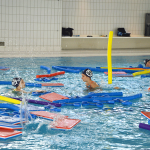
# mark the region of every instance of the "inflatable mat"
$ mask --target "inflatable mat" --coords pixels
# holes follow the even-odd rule
[[[22,123],[19,121],[21,121],[20,118],[16,117],[6,116],[0,116],[0,123],[9,123],[15,125]],[[25,122],[25,120],[22,121]]]
[[[64,118],[68,118],[68,116],[60,115],[56,113],[52,113],[47,111],[33,111],[35,112],[30,112],[30,113],[43,118],[53,120],[53,119],[58,117],[61,116]]]
[[[128,74],[125,72],[112,72],[112,74]],[[103,72],[107,75],[108,75],[108,72]]]
[[[12,129],[6,129],[0,128],[0,139],[7,139],[21,135],[22,135],[22,132],[20,131],[16,131]]]
[[[7,129],[22,129],[22,126],[20,125],[12,125],[14,124],[0,122],[0,128]]]
[[[52,124],[52,128],[60,129],[64,129],[67,130],[71,129],[81,121],[82,120],[76,119],[65,118],[63,119],[59,119],[53,122]]]
[[[42,86],[46,86],[55,87],[63,87],[65,85],[61,83],[41,83]]]
[[[0,70],[9,70],[10,68],[0,66]]]
[[[150,112],[146,112],[142,111],[141,112],[146,118],[150,119]]]
[[[57,100],[68,99],[69,99],[69,98],[59,94],[52,92],[54,93],[51,93],[40,96],[39,97],[48,101],[52,102]]]

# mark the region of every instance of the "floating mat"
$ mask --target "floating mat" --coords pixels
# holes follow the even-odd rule
[[[150,112],[146,112],[142,111],[141,112],[146,118],[150,119]]]
[[[18,100],[6,97],[0,95],[0,100],[6,101],[12,103],[16,104],[20,104],[21,102]]]
[[[48,101],[52,102],[57,100],[68,99],[69,99],[69,98],[59,94],[52,92],[54,93],[51,93],[40,96],[39,97]]]
[[[0,139],[7,139],[17,136],[22,135],[22,132],[20,131],[16,131],[12,129],[6,129],[0,128]]]
[[[53,127],[51,128],[61,129],[65,129],[66,130],[71,129],[81,121],[82,120],[76,119],[65,118],[63,119],[59,119],[53,122],[52,125]]]
[[[14,124],[0,122],[0,128],[7,129],[22,129],[22,126],[18,125],[12,125]]]
[[[61,83],[42,83],[41,82],[42,86],[46,86],[57,87],[61,87],[65,85]]]
[[[20,118],[16,117],[4,116],[0,116],[0,123],[9,123],[15,125],[22,123],[20,122],[20,120],[21,122]],[[24,122],[25,122],[25,120],[21,120]]]
[[[125,72],[112,72],[112,74],[128,74]],[[103,72],[107,75],[108,75],[108,72]]]
[[[60,116],[64,118],[67,118],[68,116],[61,115],[56,113],[52,113],[47,111],[33,111],[35,112],[30,112],[30,113],[43,118],[53,120],[55,118],[59,117]]]
[[[114,74],[111,76],[116,77],[133,77],[133,75],[131,74]]]

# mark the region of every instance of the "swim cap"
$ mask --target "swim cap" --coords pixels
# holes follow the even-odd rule
[[[93,74],[91,70],[90,69],[86,69],[81,73],[83,74],[90,78],[91,78]]]
[[[150,59],[146,59],[145,58],[144,63],[146,67],[147,62],[150,61]]]
[[[16,87],[17,88],[18,87],[20,82],[22,79],[23,78],[13,78],[12,82],[12,86]]]

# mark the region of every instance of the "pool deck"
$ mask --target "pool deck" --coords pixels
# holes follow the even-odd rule
[[[8,51],[6,51],[0,52],[0,56],[1,58],[16,57],[81,57],[98,56],[107,56],[107,51],[106,49],[104,50],[65,50],[49,52],[39,51],[41,52],[36,53],[33,51],[29,51],[23,52],[25,51],[19,52],[14,52],[12,51],[8,53]],[[112,56],[139,56],[150,55],[150,49],[113,49],[112,52]]]

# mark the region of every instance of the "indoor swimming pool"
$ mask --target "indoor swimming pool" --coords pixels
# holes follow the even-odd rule
[[[147,124],[147,119],[141,115],[141,111],[150,111],[150,92],[147,90],[150,86],[150,78],[141,78],[141,76],[129,77],[113,77],[112,84],[108,84],[108,76],[101,72],[93,72],[93,77],[91,78],[103,87],[104,87],[103,91],[97,90],[94,92],[123,92],[123,96],[127,96],[142,93],[142,98],[131,100],[132,105],[128,106],[124,106],[120,103],[110,104],[104,104],[103,108],[99,108],[94,106],[83,107],[65,106],[61,106],[61,112],[56,112],[70,117],[69,118],[79,119],[82,121],[70,130],[58,130],[49,128],[50,121],[45,119],[37,118],[24,125],[22,136],[15,137],[7,140],[0,140],[0,149],[37,149],[41,150],[52,149],[69,149],[100,150],[113,149],[117,150],[146,149],[150,148],[149,140],[150,138],[150,130],[139,129],[139,123],[143,123]],[[35,83],[39,83],[39,81],[35,81],[36,75],[43,74],[47,74],[46,70],[40,69],[41,65],[51,68],[51,72],[52,73],[56,72],[57,70],[52,69],[52,66],[91,67],[107,67],[107,57],[103,56],[96,57],[63,57],[25,58],[0,58],[0,66],[5,66],[11,69],[6,71],[0,69],[0,81],[12,81],[13,78],[20,77],[26,82]],[[36,88],[26,87],[25,90],[28,91],[39,89],[57,93],[65,96],[72,97],[80,96],[81,97],[87,95],[90,91],[87,90],[84,83],[81,78],[81,73],[66,73],[63,75],[57,76],[59,80],[52,80],[51,83],[63,83],[65,87],[48,87]],[[127,67],[131,66],[136,67],[140,64],[144,65],[143,60],[150,58],[150,56],[112,56],[112,67]],[[15,97],[11,91],[12,87],[11,85],[0,85],[0,94],[4,96]],[[38,96],[27,95],[28,99],[41,100]],[[114,89],[117,85],[121,89]]]

